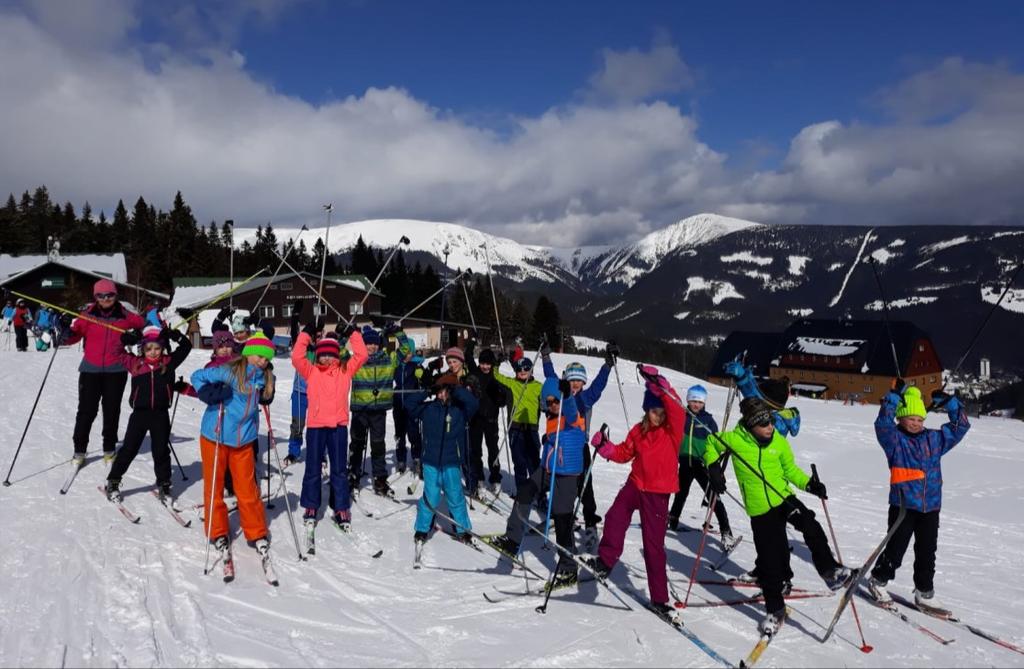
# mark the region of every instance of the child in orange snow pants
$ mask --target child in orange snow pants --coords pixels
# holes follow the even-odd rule
[[[241,528],[247,541],[253,541],[268,536],[265,515],[254,475],[255,468],[254,449],[250,443],[239,447],[232,447],[216,443],[201,435],[200,444],[203,469],[204,490],[203,494],[204,518],[208,519],[208,538],[215,538],[227,535],[229,531],[228,509],[223,499],[223,483],[226,470],[230,471],[234,482]],[[210,507],[211,485],[213,486],[213,504],[212,517]],[[216,458],[216,472],[213,464]]]

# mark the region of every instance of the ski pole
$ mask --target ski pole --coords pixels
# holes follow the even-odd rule
[[[305,285],[318,297],[316,312],[313,318],[319,318],[320,304],[325,304],[343,321],[347,322],[345,317],[325,298],[322,296],[321,292],[312,286],[299,271],[294,268],[284,257],[277,253],[276,249],[271,249],[275,256],[279,258],[297,277]]]
[[[189,480],[183,469],[172,442],[173,440],[173,435],[172,430],[178,404],[178,400],[180,397],[180,393],[176,393],[168,433],[168,445],[171,453],[174,457],[180,472],[182,480]],[[183,380],[183,377],[179,377],[179,380]]]
[[[219,462],[219,454],[221,446],[219,439],[221,435],[221,429],[223,425],[224,410],[224,404],[221,402],[220,406],[217,427],[215,431],[215,435],[218,439],[214,441],[214,455],[210,486],[209,504],[206,510],[206,540],[207,538],[206,555],[204,561],[204,575],[210,574],[209,559],[210,547],[212,543],[212,523],[214,512],[214,499],[217,488],[216,482]]]
[[[60,346],[55,343],[54,349],[47,367],[38,392],[32,407],[27,421],[6,477],[3,483],[4,488],[11,486],[10,477],[23,445],[33,417],[55,358]]]
[[[10,293],[17,296],[37,303],[87,321],[114,331],[121,333],[127,332],[126,330],[118,327],[106,322],[92,318],[81,313],[19,292],[11,290]]]
[[[701,538],[691,571],[686,594],[682,603],[682,608],[686,608],[691,590],[696,577],[697,571],[700,564],[702,554],[706,541],[710,521],[715,505],[718,500],[718,495],[712,491],[708,511],[704,523]]]
[[[450,279],[440,288],[430,295],[420,303],[411,309],[404,315],[397,320],[399,324],[438,295],[465,275],[472,275],[472,270],[469,268],[461,271]]]
[[[584,492],[591,477],[592,470],[596,463],[597,459],[597,449],[595,448],[591,456],[591,462],[586,471],[583,480],[582,489]],[[582,502],[583,493],[577,496],[572,517],[575,520]],[[604,423],[599,430],[600,433],[604,434],[607,440],[608,423]]]
[[[897,376],[902,376],[902,371],[900,367],[895,345],[894,338],[892,334],[889,316],[889,303],[886,297],[874,257],[870,255],[869,262],[876,280],[883,305],[883,319],[889,340],[892,355],[894,364],[894,370]]]
[[[284,497],[291,530],[295,544],[299,561],[305,561],[306,557],[302,554],[296,529],[292,510],[281,461],[274,437],[270,418],[269,407],[265,404],[263,407],[267,423],[268,439],[268,450],[273,449],[279,471],[282,471],[280,487]]]
[[[548,535],[555,494],[556,473],[557,465],[560,431],[561,433],[562,407],[562,402],[564,398],[560,398],[556,421],[556,427],[555,440],[553,451],[549,454],[551,458],[551,475],[549,485],[549,496],[548,505],[544,528],[544,546],[546,547],[548,543]]]
[[[615,365],[613,365],[613,370],[615,374],[618,389],[626,423],[626,429],[628,430],[630,426],[623,389],[617,366],[618,357],[616,355]]]
[[[322,297],[326,264],[326,260],[329,253],[329,234],[331,227],[331,218],[333,211],[333,203],[328,203],[322,207],[327,213],[327,224],[325,230],[325,235],[320,277],[319,290],[315,291],[317,294],[318,300],[314,317],[319,316],[321,300],[325,301]]]
[[[403,235],[396,246],[391,252],[383,264],[377,275],[369,287],[364,294],[356,311],[358,313],[362,313],[362,308],[372,291],[375,287],[393,258],[403,245],[407,246],[411,243],[408,237]],[[346,319],[346,324],[351,325],[352,320]],[[356,314],[353,314],[353,319]]]
[[[271,436],[268,428],[268,445],[266,463],[267,499],[266,508],[271,509],[275,508],[271,498],[271,463],[270,458]],[[280,473],[283,479],[283,472],[278,472]]]
[[[477,331],[477,328],[467,288],[465,282],[463,282],[462,285],[466,301],[471,323],[474,333]]]
[[[840,563],[843,561],[836,537],[833,524],[831,520],[825,498],[820,498],[834,546],[836,550],[836,554]],[[855,602],[851,599],[850,603],[862,644],[861,650],[865,653],[870,653],[874,648],[866,643]],[[812,471],[812,479],[818,480],[816,465],[812,463],[811,467]]]
[[[252,310],[252,313],[258,314],[260,305],[261,305],[267,293],[278,277],[285,262],[281,261],[273,275],[264,288],[264,289]],[[297,236],[290,241],[290,243],[286,248],[285,257],[289,256],[296,244],[296,240],[301,238],[302,233],[308,230],[307,226],[303,224]]]

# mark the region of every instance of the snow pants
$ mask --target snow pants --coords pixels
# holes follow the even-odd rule
[[[373,478],[387,477],[385,431],[387,410],[357,410],[351,412],[350,420],[351,438],[351,444],[349,456],[349,470],[355,475],[361,477],[363,473],[363,462],[368,436],[370,443],[371,469]]]
[[[434,517],[433,509],[437,509],[443,492],[446,500],[450,515],[456,522],[456,532],[463,532],[472,529],[471,522],[468,514],[462,482],[461,468],[456,465],[449,465],[441,468],[424,462],[422,467],[423,479],[423,493],[418,503],[415,527],[416,532],[429,533],[433,525]]]
[[[300,504],[305,509],[317,510],[321,507],[322,491],[321,478],[322,464],[325,454],[329,465],[331,493],[330,504],[332,511],[346,510],[350,509],[350,493],[346,464],[348,441],[348,426],[341,425],[333,428],[321,427],[308,429],[306,436],[307,455],[303,477]]]
[[[696,480],[704,494],[705,499],[710,496],[708,470],[701,460],[694,457],[682,456],[679,460],[679,470],[678,477],[680,489],[674,498],[669,514],[670,518],[679,518],[686,500],[692,483]],[[714,512],[722,533],[731,532],[728,515],[724,505],[720,501],[716,503]]]
[[[288,447],[288,454],[294,458],[298,459],[300,457],[303,440],[303,433],[305,429],[306,416],[308,408],[308,397],[306,393],[301,393],[296,391],[292,391],[291,396],[291,416],[290,431]]]
[[[28,347],[28,338],[27,334],[28,330],[25,326],[14,326],[15,333],[16,347],[17,351],[26,352]]]
[[[469,462],[468,470],[469,488],[472,493],[483,480],[485,468],[488,470],[488,483],[500,483],[502,479],[499,457],[498,422],[497,418],[489,419],[476,415],[469,423]],[[483,459],[483,448],[485,441],[487,448],[487,461],[485,466]]]
[[[787,522],[802,534],[806,544],[811,553],[813,563],[818,573],[824,577],[839,565],[831,553],[823,528],[815,519],[814,513],[792,494],[780,505],[761,515],[751,517],[751,528],[756,549],[755,574],[764,594],[766,611],[773,613],[785,607],[782,592],[783,582],[792,579],[793,575],[790,565],[789,541],[786,531]]]
[[[523,423],[512,423],[508,433],[515,480],[517,490],[529,480],[532,474],[540,464],[540,458],[541,444],[536,425],[531,425]]]
[[[166,409],[136,409],[130,415],[122,447],[118,452],[108,474],[107,480],[120,481],[138,453],[147,431],[150,435],[150,444],[157,485],[170,484],[172,468],[169,443],[170,431],[170,420]]]
[[[621,489],[605,516],[604,529],[598,552],[601,561],[610,568],[616,564],[623,552],[625,536],[635,511],[639,508],[642,533],[643,551],[650,597],[653,603],[667,603],[669,599],[666,566],[665,537],[667,529],[667,515],[670,493],[642,492],[630,477]]]
[[[571,552],[576,553],[572,514],[577,492],[579,475],[555,475],[554,489],[551,493],[551,473],[539,465],[529,480],[518,488],[513,509],[507,522],[506,535],[520,546],[525,534],[531,507],[538,496],[544,493],[550,494],[551,514],[555,528],[557,544]],[[558,567],[558,571],[576,573],[576,562],[560,556]]]
[[[939,524],[939,510],[924,512],[907,509],[905,517],[885,548],[871,573],[877,580],[885,582],[892,580],[901,564],[911,538],[914,538],[914,567],[913,577],[915,588],[926,593],[934,589],[935,562]],[[888,528],[891,529],[899,512],[899,506],[890,506],[888,514]]]
[[[406,439],[411,447],[411,456],[413,460],[422,460],[422,441],[419,421],[411,419],[401,400],[402,395],[397,395],[393,407],[393,417],[396,442],[395,447],[395,463],[406,463],[409,452]]]
[[[254,541],[267,536],[267,524],[263,505],[256,482],[254,448],[250,444],[234,447],[216,443],[200,435],[200,444],[204,483],[203,496],[205,527],[208,539],[212,540],[229,534],[230,528],[227,508],[223,499],[223,479],[225,472],[230,471],[234,478],[241,528],[247,541]],[[213,508],[209,508],[212,490]]]
[[[90,430],[102,403],[103,419],[103,450],[107,453],[113,453],[116,447],[122,398],[129,374],[125,372],[80,372],[78,387],[78,403],[73,438],[75,453],[84,455],[88,448]]]

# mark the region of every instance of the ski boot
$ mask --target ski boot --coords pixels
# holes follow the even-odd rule
[[[656,603],[652,602],[649,607],[653,612],[666,621],[673,625],[682,626],[683,622],[680,614],[675,607],[665,603]]]
[[[84,453],[75,453],[72,459],[72,463],[75,467],[80,468],[84,466],[86,457]]]
[[[416,531],[414,534],[414,542],[421,544],[426,542],[429,538],[429,534],[425,532]]]
[[[887,582],[878,579],[872,575],[867,579],[867,589],[873,599],[880,605],[885,607],[893,605],[893,600],[891,595],[887,589]]]
[[[420,460],[413,458],[411,466],[411,470],[414,476],[422,479],[422,466]]]
[[[577,571],[558,571],[555,576],[550,585],[550,589],[552,592],[558,590],[571,587],[575,587],[579,581]]]
[[[599,556],[590,556],[592,557],[583,558],[583,562],[591,569],[597,579],[601,581],[605,581],[610,573],[611,569],[603,562]]]
[[[490,493],[494,495],[495,497],[499,496],[502,490],[502,486],[500,480],[495,482],[491,482],[488,487]]]
[[[270,546],[269,541],[265,536],[264,538],[258,539],[254,542],[254,546],[257,551],[262,558],[268,555]]]
[[[771,637],[778,632],[783,623],[785,615],[785,609],[779,611],[767,613],[765,617],[758,625],[758,629],[761,634],[767,637]]]
[[[824,575],[823,579],[830,590],[837,591],[849,585],[857,575],[857,571],[840,565],[834,569],[828,574]]]
[[[468,532],[461,532],[453,535],[453,539],[457,542],[472,546],[473,544],[473,536]]]
[[[758,577],[755,571],[751,570],[743,573],[733,578],[737,582],[749,584],[758,584]]]
[[[402,461],[396,463],[395,468],[395,474],[398,476],[402,476],[407,471],[407,467],[406,462]]]
[[[505,534],[485,538],[486,542],[497,551],[510,558],[517,559],[518,544]]]
[[[730,530],[723,530],[721,537],[721,542],[726,551],[732,550],[736,545],[737,541],[733,534],[732,534]]]
[[[219,552],[223,555],[229,551],[230,547],[229,540],[225,534],[221,536],[216,538],[213,542],[214,549]]]
[[[337,510],[333,517],[333,521],[339,530],[347,532],[351,529],[351,512],[348,510]]]
[[[784,598],[788,596],[792,593],[793,587],[792,580],[783,580],[781,590],[781,594]]]
[[[121,503],[123,500],[120,490],[120,480],[116,480],[108,479],[106,483],[105,490],[106,496],[108,500],[114,503]]]
[[[114,460],[116,455],[116,451],[104,451],[103,456],[103,461],[105,465],[109,468],[112,464]]]
[[[915,588],[914,593],[914,603],[920,610],[928,614],[938,616],[951,616],[951,611],[944,606],[934,595],[934,590],[924,591]]]
[[[170,482],[157,482],[157,494],[160,501],[166,505],[170,506],[173,502],[172,485]]]
[[[386,476],[379,476],[374,479],[373,486],[373,492],[377,495],[384,497],[393,497],[394,494],[393,490],[388,483]]]

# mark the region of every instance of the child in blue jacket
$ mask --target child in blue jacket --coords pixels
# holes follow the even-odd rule
[[[546,513],[554,524],[557,544],[571,552],[576,552],[573,530],[574,519],[572,513],[577,493],[579,477],[583,470],[584,453],[587,449],[587,438],[584,431],[585,419],[579,408],[578,396],[573,395],[568,381],[549,378],[542,385],[541,400],[545,408],[546,428],[542,443],[541,463],[526,483],[518,489],[513,509],[509,516],[505,533],[492,539],[490,544],[502,553],[514,557],[518,555],[525,532],[534,498],[545,493],[550,495]],[[578,579],[576,562],[560,556],[552,588],[575,585]]]
[[[462,482],[462,465],[467,444],[466,436],[468,423],[478,408],[478,401],[469,390],[461,386],[456,375],[449,373],[438,377],[432,385],[433,400],[429,391],[405,394],[404,404],[412,421],[420,421],[422,426],[422,458],[423,492],[418,504],[414,540],[419,543],[425,542],[433,525],[434,511],[439,506],[442,490],[445,496],[450,514],[456,523],[457,538],[467,543],[471,540],[468,530],[472,528],[467,510]]]
[[[949,421],[939,430],[924,428],[924,422],[927,412],[918,388],[912,386],[904,389],[902,394],[894,391],[884,396],[875,425],[876,437],[886,456],[890,470],[890,486],[888,524],[890,529],[898,516],[901,499],[906,508],[906,515],[885,548],[872,572],[868,584],[870,592],[880,604],[891,605],[892,598],[885,588],[900,566],[910,540],[914,538],[914,566],[915,602],[920,608],[941,612],[945,611],[934,595],[935,556],[942,496],[941,458],[963,439],[970,427],[965,410],[957,399],[938,391],[933,394],[933,402],[946,410]]]

